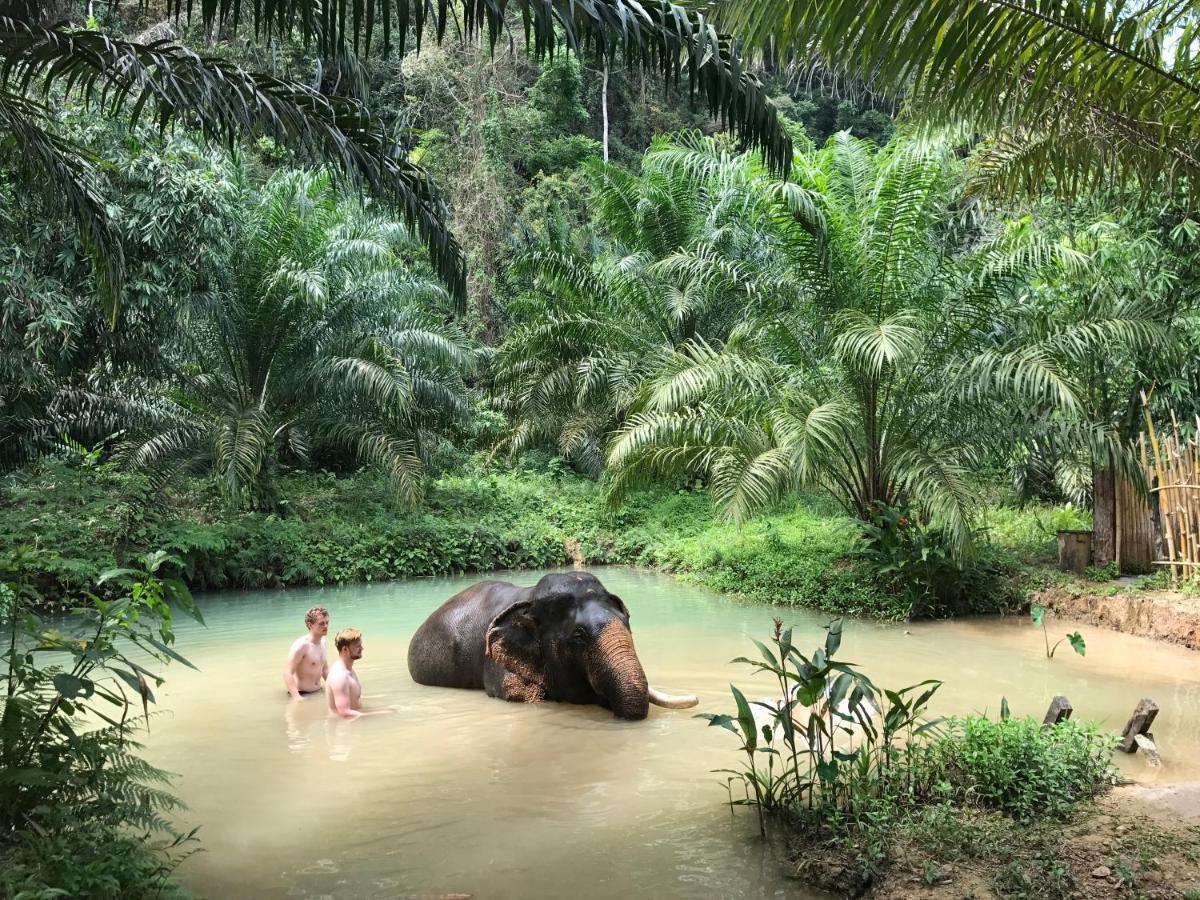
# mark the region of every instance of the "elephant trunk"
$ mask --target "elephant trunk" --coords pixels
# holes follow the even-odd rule
[[[635,650],[631,633],[622,621],[611,621],[602,628],[589,655],[587,673],[593,690],[606,699],[615,715],[621,718],[640,720],[648,715],[649,691],[647,680]]]

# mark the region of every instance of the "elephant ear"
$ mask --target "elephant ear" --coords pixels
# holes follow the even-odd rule
[[[614,602],[617,607],[624,615],[628,620],[630,616],[629,610],[620,597],[610,592],[608,596]]]
[[[509,671],[529,681],[539,683],[543,682],[541,639],[538,624],[532,613],[532,601],[520,601],[507,608],[496,616],[489,625],[485,639],[485,654]]]

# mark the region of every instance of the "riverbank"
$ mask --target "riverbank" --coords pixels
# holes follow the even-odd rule
[[[1178,644],[1194,650],[1200,649],[1200,594],[1155,588],[1145,579],[1121,579],[1115,582],[1099,584],[1082,580],[1065,578],[1033,592],[1029,600],[1066,618],[1117,631]]]
[[[826,499],[806,495],[740,526],[718,520],[706,493],[686,486],[633,494],[618,508],[609,508],[596,483],[559,471],[481,470],[434,479],[421,509],[397,506],[385,479],[366,471],[348,478],[325,474],[292,474],[279,478],[282,500],[272,512],[235,512],[221,506],[211,485],[197,481],[159,489],[140,477],[105,468],[76,468],[49,460],[6,479],[0,506],[0,553],[24,546],[37,548],[26,571],[43,595],[54,599],[94,587],[101,573],[150,549],[164,549],[181,561],[181,575],[195,591],[372,582],[424,576],[583,564],[627,564],[667,573],[749,600],[810,607],[834,614],[900,618],[911,600],[888,589],[862,554],[858,527]],[[986,515],[987,543],[965,613],[1010,612],[1024,605],[1021,566],[1053,553],[1053,529],[1079,523],[1078,511],[1047,507],[1022,511],[994,507]]]
[[[1149,900],[1193,900],[1200,895],[1200,783],[1163,787],[1123,785],[1081,809],[1067,824],[1041,822],[1023,826],[995,814],[972,814],[948,827],[932,816],[927,827],[917,828],[898,848],[885,878],[869,895],[878,900],[961,900],[965,897],[1080,898],[1145,898]]]

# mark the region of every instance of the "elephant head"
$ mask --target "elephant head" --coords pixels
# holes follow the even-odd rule
[[[586,572],[548,574],[493,619],[486,632],[485,653],[520,680],[519,690],[532,699],[547,698],[576,703],[596,703],[611,709],[616,716],[628,719],[646,718],[649,702],[677,708],[695,705],[695,697],[672,697],[650,688],[635,649],[629,625],[629,611],[620,598],[606,590],[598,579]]]

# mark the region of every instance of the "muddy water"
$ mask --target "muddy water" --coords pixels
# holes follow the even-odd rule
[[[205,851],[185,862],[179,873],[187,886],[209,898],[386,897],[464,893],[479,898],[668,898],[805,897],[759,844],[750,817],[721,806],[725,793],[711,769],[737,764],[733,736],[683,712],[652,708],[648,721],[625,724],[601,709],[555,704],[520,707],[473,692],[422,687],[411,683],[404,663],[408,639],[429,612],[476,577],[339,588],[214,595],[202,600],[208,628],[179,624],[177,645],[202,671],[171,667],[158,704],[171,712],[155,719],[147,750],[152,760],[182,776],[176,788],[191,808],[186,821],[200,824]],[[997,709],[1005,695],[1014,713],[1041,715],[1053,693],[1066,693],[1080,717],[1119,727],[1140,696],[1151,696],[1163,707],[1154,730],[1167,765],[1154,773],[1136,759],[1123,761],[1129,775],[1157,781],[1200,779],[1200,654],[1084,626],[1089,655],[1078,659],[1066,644],[1047,662],[1040,632],[1017,619],[894,626],[849,622],[841,656],[861,664],[878,685],[900,686],[933,676],[947,681],[932,710],[938,715]],[[727,661],[752,649],[747,637],[766,637],[776,613],[795,626],[798,643],[817,645],[825,618],[801,611],[739,605],[664,577],[617,569],[594,570],[630,607],[637,648],[651,682],[666,690],[698,692],[702,711],[729,711],[731,679],[754,699],[770,690]],[[333,626],[363,629],[365,654],[358,666],[368,707],[393,707],[397,713],[347,723],[327,718],[322,697],[289,704],[279,678],[286,649],[303,630],[302,613],[315,602],[330,607]],[[540,573],[517,573],[510,580],[531,585]],[[1068,623],[1051,622],[1051,634],[1069,631]]]

